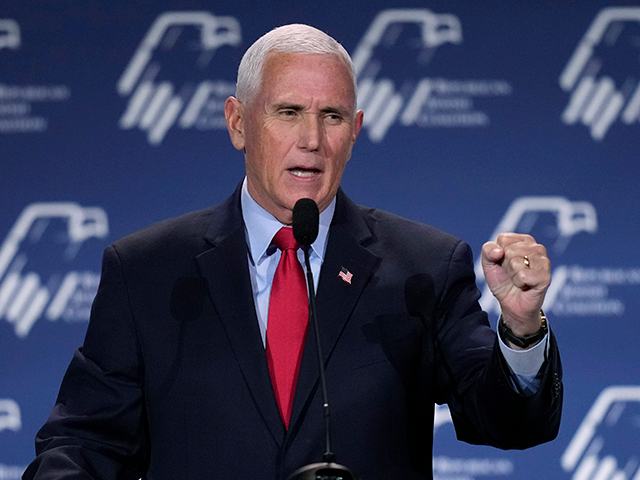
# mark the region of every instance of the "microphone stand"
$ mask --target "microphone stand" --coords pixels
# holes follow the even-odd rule
[[[316,315],[315,292],[313,278],[309,256],[309,251],[310,245],[308,243],[300,246],[303,248],[307,273],[307,279],[309,294],[309,316],[314,329],[319,369],[323,406],[323,412],[325,427],[325,432],[326,450],[323,456],[323,462],[306,465],[296,470],[289,476],[287,480],[357,480],[357,476],[348,468],[342,465],[335,463],[335,456],[331,449],[330,426],[330,412],[327,392],[324,366],[320,340],[318,323]]]

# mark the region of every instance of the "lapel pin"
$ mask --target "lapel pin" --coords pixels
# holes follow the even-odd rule
[[[341,270],[338,275],[342,280],[349,284],[351,284],[351,282],[353,275],[347,268],[341,266]]]

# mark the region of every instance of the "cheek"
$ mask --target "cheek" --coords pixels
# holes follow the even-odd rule
[[[354,143],[350,141],[350,137],[345,139],[345,136],[341,136],[339,140],[330,143],[327,156],[335,159],[334,164],[334,168],[339,170],[343,170],[347,163],[350,158],[353,144]]]
[[[277,125],[268,125],[262,129],[258,138],[257,139],[263,152],[268,154],[268,158],[273,159],[282,158],[283,154],[290,150],[293,145],[295,145],[295,133],[292,128],[277,128]]]

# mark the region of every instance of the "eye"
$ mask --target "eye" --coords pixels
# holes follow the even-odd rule
[[[292,109],[283,109],[278,112],[280,116],[290,118],[294,117],[297,115],[297,111],[296,111]]]
[[[338,113],[332,112],[325,115],[325,119],[328,123],[333,124],[338,124],[342,122],[343,120],[343,116]]]

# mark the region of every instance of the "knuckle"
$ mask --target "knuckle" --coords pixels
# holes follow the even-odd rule
[[[539,256],[542,257],[546,258],[547,256],[547,251],[544,245],[539,244],[535,244],[533,248],[535,253]]]
[[[526,270],[522,269],[516,272],[516,277],[519,282],[520,285],[527,283],[526,281],[528,276],[528,272]]]

